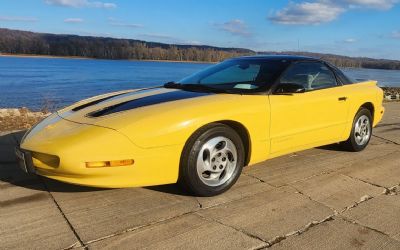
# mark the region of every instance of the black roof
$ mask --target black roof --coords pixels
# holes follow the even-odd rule
[[[232,58],[233,59],[237,59],[256,60],[278,60],[297,61],[321,61],[321,60],[316,58],[304,56],[292,55],[259,55],[257,56],[247,56]]]

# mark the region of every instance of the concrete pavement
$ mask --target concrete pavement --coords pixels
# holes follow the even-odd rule
[[[385,103],[387,112],[383,120],[374,131],[370,144],[365,151],[358,153],[345,152],[333,145],[308,150],[274,159],[246,168],[238,182],[230,191],[217,197],[207,198],[192,197],[174,185],[140,188],[114,189],[96,189],[69,185],[39,177],[25,175],[16,165],[12,147],[21,139],[21,132],[0,133],[0,249],[65,249],[69,248],[112,249],[261,249],[400,249],[400,103]]]

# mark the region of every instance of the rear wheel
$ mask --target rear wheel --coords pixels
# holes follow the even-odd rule
[[[345,149],[356,152],[361,151],[366,148],[370,140],[372,133],[372,119],[371,112],[365,108],[361,108],[357,113],[353,122],[352,130],[350,135],[347,141],[343,142],[343,145]]]
[[[213,196],[225,192],[236,182],[240,175],[244,164],[244,148],[243,143],[239,135],[231,128],[222,124],[216,123],[205,126],[194,134],[189,140],[184,149],[181,157],[180,174],[179,183],[195,195],[204,196]]]

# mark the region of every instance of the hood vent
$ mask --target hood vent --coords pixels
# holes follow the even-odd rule
[[[75,112],[81,110],[90,106],[92,106],[104,101],[112,98],[118,96],[125,94],[126,93],[122,93],[118,94],[110,96],[96,100],[92,101],[76,107],[71,110]]]
[[[199,97],[201,96],[210,95],[210,93],[192,92],[180,90],[176,90],[178,91],[174,91],[163,93],[147,96],[140,98],[124,102],[107,107],[100,110],[89,113],[87,116],[92,117],[99,117],[114,113],[120,112],[142,107],[159,104],[167,102],[185,99]]]

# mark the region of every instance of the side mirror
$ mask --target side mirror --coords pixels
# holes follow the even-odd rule
[[[300,93],[304,93],[306,90],[303,85],[299,84],[291,83],[283,83],[279,85],[275,91],[276,94],[287,94]]]

